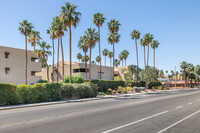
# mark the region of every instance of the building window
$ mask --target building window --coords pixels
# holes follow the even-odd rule
[[[104,72],[101,72],[102,75],[103,73],[104,75]],[[100,73],[100,72],[97,73],[101,74]]]
[[[86,72],[85,69],[86,68],[81,68],[79,69],[73,69],[73,73],[75,73]],[[89,72],[89,69],[87,69],[87,72]]]
[[[10,69],[11,68],[7,67],[5,69],[5,74],[9,74]]]
[[[31,62],[38,62],[38,58],[32,57],[31,58]]]
[[[35,76],[36,74],[36,72],[35,71],[31,71],[31,76]]]
[[[5,52],[5,57],[7,60],[9,56],[9,52]]]

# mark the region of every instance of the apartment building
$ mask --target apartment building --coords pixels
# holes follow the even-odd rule
[[[25,84],[25,60],[26,58],[24,49],[10,48],[11,47],[0,46],[0,83],[4,83],[21,84]],[[28,84],[30,84],[38,82],[41,78],[41,76],[37,76],[36,73],[41,71],[41,63],[38,62],[38,59],[36,55],[33,51],[28,51],[28,70],[27,74],[28,80]]]
[[[72,63],[72,74],[73,76],[80,75],[85,79],[86,79],[85,63],[73,62]],[[55,79],[57,79],[57,71],[59,76],[58,77],[59,81],[61,81],[63,76],[62,73],[62,61],[59,62],[58,72],[57,70],[57,66],[55,63],[54,68],[54,76],[53,74],[52,67],[53,66],[49,67],[49,78],[51,82],[53,77]],[[102,66],[102,79],[107,80],[112,80],[113,78],[112,67],[104,66]],[[100,66],[98,65],[93,65],[92,63],[91,68],[91,79],[100,79]],[[66,76],[70,74],[70,70],[69,61],[64,61],[64,73]],[[44,80],[47,80],[47,71],[45,67],[41,72],[37,73],[38,76],[42,76],[43,81]],[[89,77],[89,64],[87,64],[87,80]]]

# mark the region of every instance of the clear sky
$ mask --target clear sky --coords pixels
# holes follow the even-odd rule
[[[116,46],[116,52],[115,56],[118,57],[118,55],[122,50],[127,49],[130,53],[127,62],[128,65],[132,64],[136,64],[135,44],[129,34],[135,29],[139,30],[142,36],[146,33],[150,33],[154,34],[154,38],[160,42],[160,46],[156,51],[156,65],[159,69],[170,70],[174,69],[175,64],[179,68],[180,62],[184,60],[195,65],[200,64],[199,51],[200,47],[199,43],[200,33],[200,1],[198,0],[67,0],[2,0],[0,4],[0,15],[1,19],[0,24],[0,45],[24,49],[25,47],[24,36],[20,34],[18,30],[19,24],[24,18],[33,23],[35,30],[40,31],[43,40],[51,44],[51,41],[46,33],[47,28],[51,22],[53,17],[59,15],[60,7],[64,5],[65,2],[72,2],[78,6],[78,11],[82,13],[80,22],[76,29],[72,29],[72,49],[73,61],[77,61],[76,54],[80,51],[77,46],[79,38],[83,35],[85,30],[90,27],[95,28],[97,27],[92,23],[92,19],[93,13],[102,12],[107,20],[101,29],[101,46],[102,50],[105,48],[112,51],[112,46],[108,43],[106,39],[108,35],[107,22],[112,19],[120,20],[121,26],[119,32],[121,35],[120,42]],[[65,59],[69,61],[69,33],[65,31],[65,36],[63,37],[63,41],[65,53]],[[139,61],[140,67],[144,68],[143,53],[143,47],[139,46]],[[98,54],[98,46],[97,44],[93,50],[92,57],[93,61]],[[150,53],[150,65],[153,65],[153,51],[151,48]],[[29,43],[28,50],[33,50]],[[104,58],[101,59],[104,65]],[[107,64],[109,64],[109,60],[107,60]]]

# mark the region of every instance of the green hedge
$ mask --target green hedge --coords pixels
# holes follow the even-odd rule
[[[57,83],[40,83],[32,85],[18,85],[18,86],[11,84],[4,84],[0,83],[0,105],[10,105],[24,103],[29,103],[44,102],[60,100],[62,99],[61,94],[61,85]]]
[[[148,88],[151,89],[153,88],[151,87],[155,87],[162,86],[162,83],[158,81],[153,81],[149,83]]]
[[[107,91],[109,88],[114,89],[115,89],[119,86],[125,87],[123,86],[125,86],[125,82],[124,81],[120,81],[106,80],[91,80],[90,82],[97,85],[99,89],[98,91],[103,92],[107,92]]]
[[[13,84],[1,83],[0,84],[0,105],[7,105],[20,104],[21,102],[21,98],[19,94],[18,94],[16,90],[17,86]]]
[[[71,83],[84,83],[84,80],[82,76],[80,75],[76,75],[78,76],[72,76],[71,81]],[[69,83],[70,76],[69,78],[69,76],[65,76],[67,77],[64,77],[64,83]]]
[[[136,86],[137,87],[145,87],[145,82],[141,81],[133,81],[131,85],[132,87]]]
[[[61,94],[63,98],[83,98],[96,97],[98,93],[98,88],[97,86],[93,84],[89,84],[85,83],[86,84],[63,84],[62,88],[61,89]]]

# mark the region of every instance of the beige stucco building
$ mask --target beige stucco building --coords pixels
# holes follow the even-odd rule
[[[21,49],[13,48],[8,47],[0,46],[0,83],[4,83],[21,84],[25,84],[25,58],[26,58],[25,54],[25,50]],[[37,62],[37,58],[38,59],[35,53],[32,52],[34,51],[28,51],[28,70],[27,74],[28,80],[28,84],[30,84],[38,82],[41,78],[41,76],[36,76],[36,72],[40,72],[41,70],[41,63]]]
[[[85,79],[86,79],[85,64],[86,63],[72,62],[72,76],[80,75]],[[112,71],[112,67],[104,66],[102,66],[102,79],[107,80],[112,80],[113,78]],[[91,79],[100,79],[100,66],[98,65],[91,65]],[[70,72],[69,62],[68,61],[64,61],[64,72],[65,76],[69,76]],[[41,70],[43,71],[36,74],[39,76],[42,76],[42,79],[47,80],[47,72],[46,68]],[[59,62],[58,73],[59,77],[59,81],[61,81],[63,76],[62,73],[62,61]],[[55,63],[54,68],[54,78],[56,81],[57,77],[57,66]],[[52,80],[52,67],[53,66],[49,67],[49,78],[51,82]],[[88,67],[87,74],[87,78],[89,78],[89,64],[87,64],[87,69]]]

